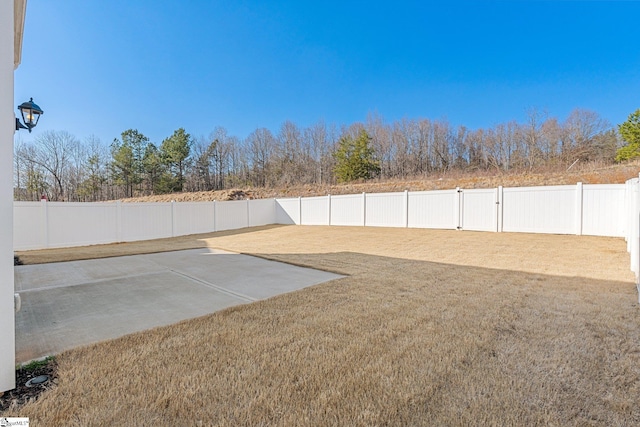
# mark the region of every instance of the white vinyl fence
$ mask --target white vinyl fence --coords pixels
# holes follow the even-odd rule
[[[498,232],[523,232],[625,237],[630,252],[632,269],[640,279],[640,181],[636,177],[625,184],[605,185],[578,185],[481,189],[458,189],[434,191],[386,193],[220,202],[120,203],[14,202],[14,250],[23,250],[75,246],[152,239],[243,228],[271,224],[395,227],[449,229]]]
[[[276,223],[276,203],[274,199],[220,202],[150,203],[87,203],[43,202],[14,202],[14,250],[27,250],[47,248],[67,247],[162,238],[242,228]]]
[[[577,185],[483,189],[463,189],[417,192],[365,194],[283,199],[276,199],[278,223],[305,225],[361,226],[427,228],[503,232],[522,232],[625,237],[628,225],[624,214],[627,201],[628,185],[585,185],[578,183]]]
[[[626,230],[627,249],[630,254],[630,260],[631,270],[636,274],[636,282],[638,289],[640,303],[640,178],[634,178],[626,182],[624,219]]]

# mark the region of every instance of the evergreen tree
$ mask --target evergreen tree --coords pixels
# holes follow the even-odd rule
[[[158,184],[162,181],[162,176],[165,170],[159,150],[153,143],[148,143],[144,152],[143,163],[145,175],[146,189],[152,194],[167,192]]]
[[[100,158],[98,154],[93,154],[88,157],[86,166],[87,170],[87,178],[81,182],[77,190],[77,194],[82,200],[99,201],[103,186],[106,182],[106,178],[100,164]]]
[[[145,170],[144,165],[144,153],[148,143],[149,139],[137,130],[130,129],[125,131],[121,135],[122,141],[115,138],[111,146],[112,161],[110,167],[115,184],[125,186],[125,194],[130,197],[133,197],[135,187],[142,184]]]
[[[618,126],[619,134],[626,143],[626,145],[622,147],[617,151],[616,158],[617,162],[628,160],[635,158],[640,157],[640,108],[630,115],[627,120]]]
[[[119,141],[118,139],[115,139],[111,145],[111,150],[112,160],[109,165],[114,184],[120,186],[124,187],[125,196],[129,197],[133,197],[133,189],[135,180],[134,175],[134,169],[133,152],[131,147],[128,143]]]
[[[357,138],[353,139],[350,135],[342,137],[334,154],[336,164],[334,171],[336,178],[339,182],[348,182],[361,179],[366,180],[372,178],[380,172],[380,164],[375,158],[373,149],[371,146],[371,138],[365,130],[361,130]]]
[[[175,131],[172,136],[164,140],[160,148],[161,154],[163,161],[173,176],[172,191],[182,191],[184,183],[184,175],[192,143],[190,135],[182,128]]]

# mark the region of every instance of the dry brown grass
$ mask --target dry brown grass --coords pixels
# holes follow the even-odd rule
[[[349,277],[253,304],[233,308],[208,316],[64,353],[59,358],[59,385],[37,401],[9,414],[30,417],[34,425],[191,425],[638,425],[640,421],[640,312],[623,240],[606,238],[420,230],[291,226],[268,228],[232,235],[197,236],[192,242],[349,274]]]

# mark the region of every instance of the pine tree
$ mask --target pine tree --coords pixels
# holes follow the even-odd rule
[[[626,143],[626,145],[622,147],[617,151],[616,158],[617,162],[628,160],[635,158],[640,157],[640,108],[630,115],[627,120],[618,126],[619,134]]]
[[[366,180],[372,178],[380,172],[380,164],[375,158],[375,153],[371,145],[371,139],[365,130],[361,130],[356,140],[350,136],[345,136],[340,139],[337,150],[333,153],[336,163],[334,170],[335,175],[338,182],[348,182],[361,179]]]
[[[182,191],[184,182],[184,174],[187,160],[189,156],[192,143],[190,135],[182,128],[175,131],[172,136],[163,141],[160,148],[162,158],[165,164],[173,174],[173,191]]]

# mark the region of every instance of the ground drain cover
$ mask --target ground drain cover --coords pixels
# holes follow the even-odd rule
[[[48,375],[41,375],[31,379],[26,382],[26,387],[31,387],[42,384],[48,381],[49,377]]]

